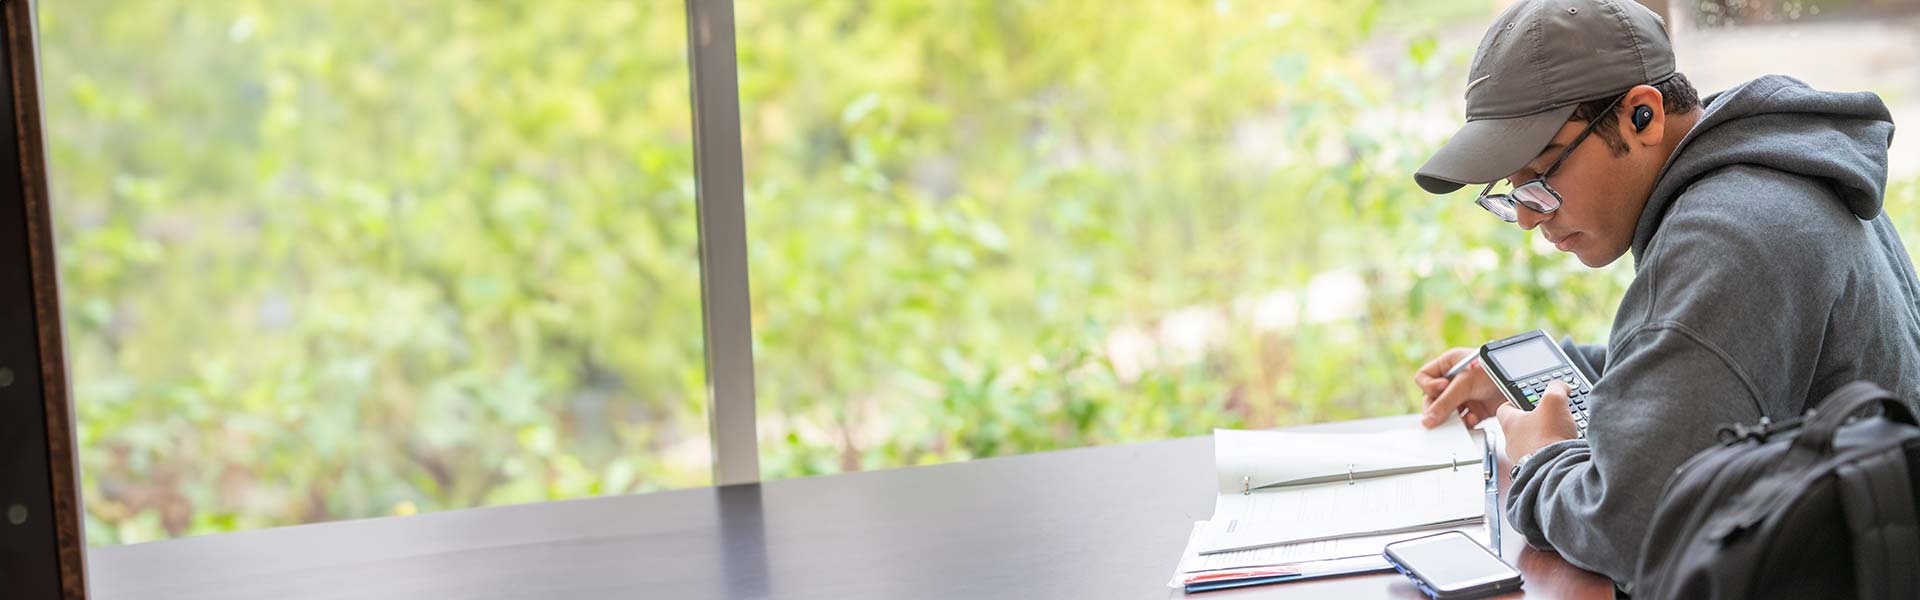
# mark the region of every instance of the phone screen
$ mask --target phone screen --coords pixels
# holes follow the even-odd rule
[[[1429,586],[1443,592],[1460,590],[1490,583],[1519,577],[1519,573],[1483,547],[1464,535],[1455,532],[1395,543],[1387,547],[1392,558]]]

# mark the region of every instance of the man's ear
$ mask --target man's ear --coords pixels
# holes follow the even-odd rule
[[[1663,142],[1666,117],[1662,93],[1652,85],[1640,85],[1630,89],[1620,104],[1615,106],[1618,124],[1622,138],[1632,145],[1651,147],[1657,146]],[[1641,107],[1648,107],[1651,117],[1640,119],[1646,123],[1644,127],[1637,127],[1634,113]]]

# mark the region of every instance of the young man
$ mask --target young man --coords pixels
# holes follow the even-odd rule
[[[1628,0],[1521,0],[1499,15],[1477,49],[1466,90],[1468,123],[1414,175],[1423,189],[1438,194],[1503,179],[1517,187],[1505,195],[1482,189],[1478,204],[1598,269],[1632,251],[1636,276],[1620,303],[1607,346],[1561,343],[1593,381],[1587,438],[1578,439],[1563,385],[1548,392],[1531,413],[1509,406],[1479,367],[1449,382],[1443,374],[1474,351],[1455,347],[1423,367],[1414,378],[1426,395],[1429,428],[1451,411],[1463,412],[1468,426],[1496,416],[1506,437],[1506,454],[1517,467],[1506,509],[1513,526],[1535,547],[1556,549],[1570,562],[1608,576],[1629,590],[1646,527],[1664,484],[1679,464],[1715,442],[1717,425],[1796,416],[1843,383],[1870,379],[1914,402],[1920,395],[1920,284],[1896,230],[1881,211],[1893,123],[1883,103],[1872,93],[1823,93],[1785,76],[1767,76],[1700,100],[1676,66],[1660,17]]]

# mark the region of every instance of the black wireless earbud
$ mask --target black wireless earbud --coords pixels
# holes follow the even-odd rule
[[[1642,131],[1649,126],[1653,118],[1653,111],[1648,105],[1639,105],[1634,108],[1632,119],[1632,123],[1637,131]]]

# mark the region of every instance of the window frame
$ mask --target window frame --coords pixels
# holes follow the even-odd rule
[[[0,139],[13,141],[0,147],[0,221],[0,529],[0,553],[10,558],[0,562],[0,580],[25,597],[85,598],[85,547],[73,408],[67,374],[58,287],[37,64],[37,25],[31,0],[0,1],[0,80]]]

